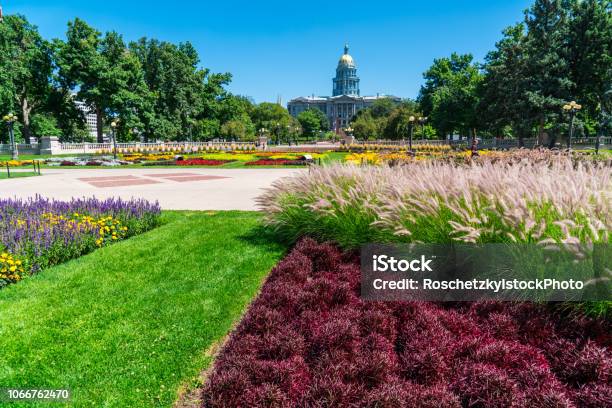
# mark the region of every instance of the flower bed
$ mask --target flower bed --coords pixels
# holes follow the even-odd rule
[[[33,160],[7,160],[9,161],[0,162],[0,165],[4,165],[4,166],[8,165],[10,167],[32,166],[34,162]]]
[[[467,407],[596,407],[612,406],[610,331],[609,321],[575,317],[570,325],[563,314],[529,303],[473,303],[447,304],[395,302],[364,302],[359,297],[359,259],[351,254],[343,254],[333,246],[306,239],[300,242],[294,249],[272,272],[258,297],[222,351],[203,391],[203,407],[243,406],[248,407],[278,406],[315,407],[325,406],[454,408]]]
[[[171,153],[165,154],[151,154],[133,153],[121,154],[122,161],[123,160],[133,163],[148,162],[169,160],[173,160],[175,156]]]
[[[48,166],[118,166],[131,164],[131,162],[115,159],[111,156],[83,156],[81,157],[69,157],[51,158],[45,159],[44,163]]]
[[[193,159],[176,160],[175,164],[179,166],[220,166],[229,163],[233,162],[233,160],[224,160],[202,159],[195,158]]]
[[[337,149],[338,151],[349,152],[387,151],[404,152],[408,150],[408,147],[405,141],[401,144],[398,140],[396,144],[384,144],[376,143],[344,145]],[[450,152],[453,148],[447,144],[429,144],[413,143],[413,150],[420,152]]]
[[[278,158],[267,158],[265,159],[260,159],[255,161],[247,162],[246,161],[245,165],[250,166],[281,166],[290,165],[299,166],[306,165],[307,161],[303,160],[299,160]]]
[[[27,200],[0,199],[0,256],[4,259],[13,259],[13,263],[0,262],[8,267],[0,267],[0,287],[17,281],[29,274],[36,273],[45,268],[85,254],[95,249],[146,231],[156,226],[160,213],[159,205],[142,200],[123,201],[119,199],[108,199],[103,201],[95,199],[75,199],[69,202],[55,201],[39,197]],[[13,265],[21,267],[11,271]]]

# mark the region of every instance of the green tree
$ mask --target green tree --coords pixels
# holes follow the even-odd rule
[[[100,53],[101,33],[89,26],[84,21],[77,18],[73,21],[68,23],[68,29],[66,35],[66,42],[56,41],[57,54],[58,77],[63,89],[68,90],[74,90],[78,89],[77,98],[85,102],[95,112],[97,119],[97,136],[98,142],[103,142],[104,110],[108,107],[107,95],[100,86],[102,76],[106,74],[106,67]]]
[[[33,114],[31,122],[31,128],[32,134],[38,137],[47,136],[60,136],[62,133],[61,129],[58,126],[57,121],[53,115],[49,114]]]
[[[78,18],[69,23],[65,42],[56,42],[57,52],[58,78],[63,90],[78,90],[76,98],[85,102],[97,116],[97,142],[103,141],[104,126],[113,117],[119,117],[118,136],[119,140],[129,140],[134,136],[133,128],[144,127],[141,119],[145,110],[149,109],[150,96],[145,84],[139,60],[128,50],[121,36],[115,32],[107,32],[104,37],[96,30]]]
[[[244,117],[246,118],[232,120],[228,121],[221,126],[220,133],[224,138],[229,139],[236,139],[242,141],[251,141],[255,140],[255,132],[254,127],[248,116]]]
[[[252,120],[256,127],[256,129],[266,128],[271,132],[280,132],[282,133],[285,128],[292,125],[293,121],[287,109],[276,103],[263,102],[257,105],[254,109],[252,115]]]
[[[31,128],[31,115],[36,112],[42,111],[46,105],[48,96],[50,92],[50,78],[52,74],[52,51],[49,43],[41,37],[36,26],[29,23],[25,17],[18,15],[8,15],[0,25],[0,101],[5,111],[11,111],[16,107],[19,114],[21,125],[21,132],[25,142],[29,144],[32,133]]]
[[[409,137],[409,133],[412,127],[413,136],[415,135],[417,125],[416,118],[422,116],[415,111],[414,107],[406,104],[398,107],[391,112],[385,124],[383,131],[383,135],[385,139],[396,140],[406,139]],[[410,120],[411,116],[414,120],[411,124]]]
[[[518,108],[523,119],[536,126],[540,137],[546,127],[558,125],[561,121],[561,108],[571,97],[571,90],[574,86],[571,78],[570,67],[568,63],[568,44],[569,32],[567,3],[561,0],[537,0],[526,13],[525,24],[527,31],[527,36],[525,42],[525,50],[527,57],[523,73],[526,84],[526,103]]]
[[[141,119],[152,110],[151,97],[145,83],[142,68],[138,59],[132,52],[128,50],[120,35],[114,32],[108,32],[100,43],[100,54],[103,59],[106,69],[105,75],[101,77],[97,88],[106,95],[100,97],[106,107],[105,116],[115,116],[119,118],[117,130],[117,136],[120,141],[129,141],[135,138],[139,130],[145,127]]]
[[[143,68],[145,81],[150,94],[154,96],[151,102],[152,113],[142,118],[144,126],[143,132],[146,139],[170,139],[174,140],[193,139],[208,139],[219,135],[220,123],[233,119],[231,113],[233,108],[223,109],[227,94],[224,87],[231,79],[231,74],[212,74],[209,69],[199,69],[200,60],[194,47],[188,42],[177,45],[152,39],[143,38],[130,44],[129,48],[138,58]]]
[[[327,131],[329,128],[329,122],[327,117],[320,109],[316,108],[312,108],[301,112],[297,117],[297,121],[298,120],[304,133],[308,137],[314,137],[321,131]]]
[[[487,54],[484,69],[485,73],[483,81],[479,90],[480,96],[478,111],[482,125],[498,137],[504,135],[504,130],[511,125],[521,140],[529,131],[525,128],[520,107],[527,104],[526,93],[526,83],[524,75],[526,55],[524,46],[525,38],[525,28],[523,24],[517,24],[504,30],[502,39],[496,43],[496,49]]]
[[[397,103],[392,99],[387,97],[383,97],[375,100],[370,108],[371,113],[372,117],[377,119],[380,118],[385,118],[389,116],[393,110],[397,107]]]
[[[248,97],[226,93],[223,97],[219,99],[217,116],[222,123],[237,119],[242,119],[246,116],[251,117],[255,108],[253,101]]]
[[[355,138],[362,140],[374,140],[378,138],[381,133],[381,122],[385,124],[385,120],[378,120],[374,118],[370,110],[371,109],[364,109],[356,115],[351,124]]]
[[[440,135],[451,134],[456,131],[471,132],[476,132],[477,118],[476,108],[479,100],[478,90],[483,77],[477,64],[473,63],[473,58],[472,54],[459,55],[454,53],[448,58],[435,59],[433,65],[424,73],[425,83],[421,88],[418,100],[423,113],[430,118],[430,122]]]
[[[608,0],[584,0],[582,1],[572,1],[571,11],[572,17],[569,22],[569,64],[573,86],[571,93],[573,98],[580,102],[584,107],[581,114],[602,122],[602,105],[605,99],[605,95],[612,87],[612,3]]]

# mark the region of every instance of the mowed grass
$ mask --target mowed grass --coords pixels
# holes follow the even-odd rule
[[[212,357],[207,351],[224,337],[239,318],[270,270],[282,256],[286,249],[261,235],[258,213],[251,212],[165,212],[163,225],[147,233],[99,250],[81,258],[47,270],[37,276],[0,290],[0,387],[23,388],[68,388],[73,391],[70,406],[121,407],[171,406],[177,397],[177,391],[194,382],[199,372],[210,364]],[[33,403],[9,405],[32,407]]]

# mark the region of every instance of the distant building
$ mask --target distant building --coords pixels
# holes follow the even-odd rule
[[[336,70],[336,74],[333,80],[332,96],[314,96],[300,97],[293,99],[288,102],[288,110],[291,115],[296,117],[305,110],[312,108],[317,108],[326,114],[334,131],[347,127],[350,121],[357,112],[372,105],[377,99],[384,98],[390,98],[400,103],[402,98],[380,94],[373,96],[361,96],[359,87],[360,81],[356,71],[356,65],[352,57],[348,54],[349,48],[346,44],[344,48],[344,53],[340,58]]]
[[[87,130],[91,136],[95,139],[97,136],[97,118],[94,112],[93,113],[84,101],[74,100],[76,107],[84,114],[86,125]],[[73,98],[77,95],[73,94]]]

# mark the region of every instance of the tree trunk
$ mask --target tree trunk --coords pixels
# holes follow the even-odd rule
[[[540,117],[538,125],[537,138],[540,141],[543,136],[545,122],[543,117]]]
[[[103,118],[102,111],[97,105],[95,109],[95,110],[97,122],[96,127],[97,137],[97,141],[98,143],[102,143],[104,142],[103,135]]]
[[[22,98],[21,103],[21,107],[22,119],[23,123],[22,134],[24,138],[24,142],[27,144],[31,143],[31,137],[30,118],[31,108],[29,105],[27,98]]]

